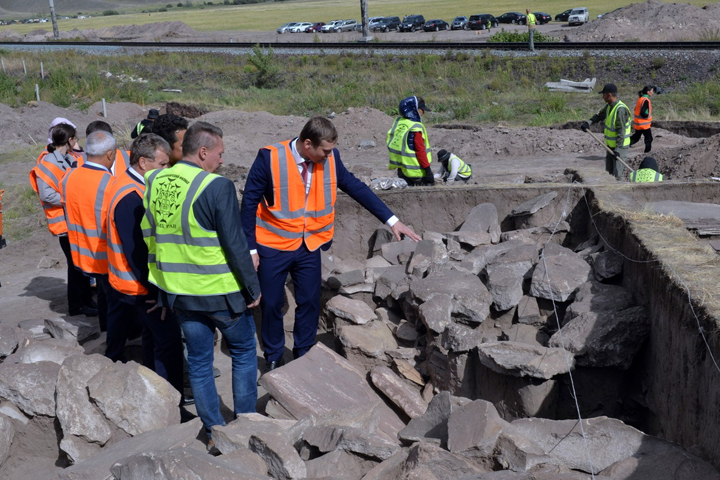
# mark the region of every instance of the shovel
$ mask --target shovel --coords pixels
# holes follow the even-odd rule
[[[586,131],[611,154],[615,156],[615,158],[627,168],[631,171],[629,172],[632,173],[635,171],[626,163],[611,149],[605,144],[605,142],[595,135],[592,131],[588,130]]]

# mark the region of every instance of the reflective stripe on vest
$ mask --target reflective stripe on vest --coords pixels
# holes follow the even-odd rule
[[[144,187],[126,175],[117,180],[108,192],[109,204],[108,212],[107,243],[109,282],[115,290],[126,295],[138,296],[148,294],[147,290],[137,278],[133,272],[127,260],[127,254],[132,254],[124,250],[115,221],[115,210],[121,200],[134,192],[142,199],[144,191]]]
[[[223,295],[240,291],[243,287],[228,265],[226,256],[215,231],[206,230],[198,223],[193,210],[194,203],[208,185],[220,177],[184,163],[178,163],[171,168],[149,172],[146,176],[146,187],[144,199],[145,213],[141,224],[148,250],[149,281],[165,291],[173,294],[199,296]]]
[[[462,176],[465,178],[467,178],[471,176],[471,167],[461,159],[454,154],[451,154],[450,161],[454,158],[458,160],[460,164],[460,166],[458,169],[457,174]]]
[[[36,182],[38,178],[45,182],[51,188],[60,193],[60,183],[66,171],[51,162],[44,160],[48,152],[43,152],[38,159],[36,166],[30,171],[29,178],[32,188],[39,195],[39,188]],[[65,213],[62,205],[55,205],[40,201],[48,224],[49,231],[54,235],[59,235],[67,232],[67,225],[65,217]]]
[[[414,122],[408,119],[401,117],[397,117],[387,135],[386,142],[390,158],[388,169],[395,169],[400,168],[405,176],[418,178],[424,176],[424,172],[417,159],[415,150],[411,150],[408,145],[408,138],[411,132],[421,132],[427,153],[428,163],[432,163],[432,157],[430,151],[430,146],[425,127],[422,123]]]
[[[308,249],[313,251],[332,239],[334,232],[334,208],[337,185],[335,159],[332,153],[322,162],[314,163],[309,193],[305,196],[305,188],[290,146],[291,140],[265,147],[270,153],[270,165],[273,189],[273,206],[268,205],[264,199],[259,205],[256,218],[256,239],[259,244],[279,250],[292,251],[300,247],[304,240]]]
[[[119,176],[125,172],[128,168],[130,164],[129,159],[129,152],[121,149],[117,149],[115,161],[111,169],[111,173],[115,176]]]
[[[623,102],[618,100],[615,106],[606,115],[604,133],[606,145],[611,148],[616,148],[617,142],[616,140],[617,136],[615,129],[617,114],[619,108],[625,108],[628,112],[628,121],[623,127],[622,147],[626,147],[630,145],[631,127],[631,123],[629,117],[629,109]],[[611,108],[608,104],[607,109]]]
[[[141,133],[145,127],[142,122],[139,122],[136,126],[136,130],[135,128],[136,134],[137,136],[141,135]]]
[[[646,130],[651,127],[652,119],[652,105],[650,99],[647,95],[642,95],[638,100],[635,107],[633,121],[633,126],[635,130]],[[647,119],[641,117],[641,111],[643,104],[647,101],[649,114]]]
[[[108,274],[106,217],[107,213],[106,193],[114,179],[108,172],[85,166],[69,170],[63,179],[61,189],[62,201],[66,214],[69,240],[73,262],[83,272],[91,274]]]
[[[644,168],[636,171],[631,174],[630,178],[632,182],[657,182],[662,181],[663,177],[660,173],[652,169],[648,168]]]

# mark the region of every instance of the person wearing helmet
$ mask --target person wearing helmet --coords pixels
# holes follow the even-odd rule
[[[438,159],[441,165],[436,178],[440,178],[448,183],[458,181],[467,182],[472,176],[471,166],[462,160],[454,154],[443,149],[438,151]]]
[[[430,167],[432,157],[426,129],[422,122],[421,117],[426,112],[431,111],[422,97],[411,96],[401,101],[399,105],[399,115],[388,132],[386,142],[389,152],[390,159],[388,169],[398,169],[398,176],[406,181],[409,186],[428,185],[434,185],[434,177]]]

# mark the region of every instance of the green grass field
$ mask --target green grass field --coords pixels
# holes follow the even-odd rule
[[[309,0],[274,2],[236,6],[214,5],[200,6],[202,2],[196,1],[194,7],[177,7],[177,1],[168,1],[168,5],[175,5],[166,12],[143,13],[135,12],[109,16],[97,16],[87,19],[72,19],[59,21],[59,28],[64,31],[75,29],[101,28],[118,25],[127,25],[171,21],[181,21],[199,31],[216,31],[233,30],[262,31],[273,30],[282,24],[291,21],[330,21],[335,19],[360,18],[360,2],[356,0]],[[553,16],[569,8],[580,6],[588,7],[591,19],[601,14],[629,4],[624,0],[594,0],[582,2],[567,0],[555,0],[522,2],[509,0],[490,0],[481,4],[466,0],[389,0],[385,1],[368,0],[369,16],[423,14],[426,19],[441,18],[450,21],[457,15],[470,15],[476,13],[490,13],[496,15],[509,11],[524,11],[527,7],[533,11],[543,11]],[[39,28],[52,30],[51,23],[0,26],[0,30],[12,29],[20,33],[26,33]],[[695,0],[688,3],[699,6],[707,5],[707,0]],[[82,12],[94,15],[102,15],[101,12]],[[162,4],[152,8],[161,8]]]

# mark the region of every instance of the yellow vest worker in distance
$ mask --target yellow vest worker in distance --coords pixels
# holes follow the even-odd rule
[[[67,293],[69,316],[82,314],[89,316],[97,316],[97,306],[92,298],[89,278],[76,268],[73,262],[68,236],[65,215],[61,200],[61,182],[65,175],[77,162],[72,154],[73,149],[77,144],[75,127],[65,123],[57,123],[51,129],[51,142],[47,146],[46,151],[39,156],[36,166],[30,171],[29,178],[32,188],[38,195],[46,217],[50,233],[58,237],[61,248],[66,257],[67,265]]]
[[[624,166],[616,157],[626,161],[627,159],[631,133],[631,120],[629,108],[619,99],[616,84],[606,84],[601,92],[606,105],[588,121],[584,122],[581,126],[582,131],[587,131],[594,122],[604,121],[604,136],[607,147],[615,153],[606,152],[606,171],[614,175],[617,180],[624,180]]]
[[[110,172],[116,156],[116,142],[112,135],[104,131],[96,131],[88,136],[86,144],[86,162],[80,167],[70,170],[61,182],[61,200],[66,213],[69,244],[74,265],[82,271],[96,278],[98,285],[98,312],[101,330],[107,330],[107,314],[106,295],[109,288],[107,276],[108,272],[107,251],[107,202],[106,193],[114,180]]]
[[[630,179],[631,182],[661,182],[663,179],[663,175],[659,173],[657,162],[653,157],[645,157],[641,163],[639,169],[631,174]]]
[[[632,125],[635,131],[631,137],[630,142],[630,146],[636,144],[643,136],[645,146],[644,153],[648,153],[651,151],[653,138],[651,130],[652,120],[652,106],[650,98],[656,93],[659,88],[651,85],[645,87],[637,93],[639,97],[635,107]]]
[[[438,151],[438,159],[441,164],[440,168],[436,177],[450,183],[457,181],[467,182],[471,178],[472,174],[471,166],[458,157],[454,154],[443,149]]]
[[[426,129],[421,120],[421,116],[426,112],[431,110],[427,107],[423,98],[413,96],[402,100],[399,105],[399,115],[388,132],[386,142],[390,159],[388,169],[398,169],[398,176],[406,181],[409,186],[434,185],[434,177],[430,167],[432,156]]]
[[[529,35],[529,49],[534,52],[534,35],[537,23],[536,16],[527,9],[526,10],[526,21],[528,29]]]
[[[417,241],[419,237],[395,217],[385,204],[364,184],[352,175],[345,167],[336,148],[338,134],[332,122],[322,117],[314,117],[307,122],[297,138],[280,142],[260,149],[248,175],[242,200],[242,223],[258,272],[262,294],[262,339],[267,372],[284,364],[285,336],[283,325],[283,308],[285,304],[285,281],[289,273],[293,281],[296,305],[293,332],[294,341],[293,356],[297,358],[303,355],[314,345],[320,311],[321,269],[321,250],[327,250],[333,238],[335,213],[334,207],[337,187],[348,194],[382,222],[388,225],[398,239],[404,234]]]
[[[232,359],[233,414],[254,413],[257,397],[257,363],[254,320],[250,309],[258,305],[261,297],[257,276],[242,228],[236,192],[233,182],[214,173],[222,163],[224,149],[222,129],[205,122],[195,122],[185,133],[182,145],[183,159],[171,167],[147,173],[144,205],[146,210],[142,223],[143,233],[148,249],[149,281],[159,288],[159,305],[173,310],[185,336],[187,348],[188,374],[198,414],[211,441],[207,446],[212,448],[212,426],[225,425],[213,375],[214,329],[220,329]]]

